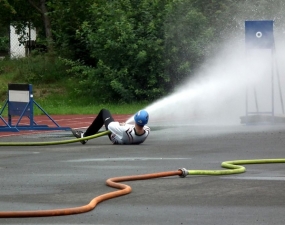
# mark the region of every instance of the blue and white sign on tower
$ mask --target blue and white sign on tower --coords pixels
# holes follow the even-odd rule
[[[279,75],[277,64],[275,43],[273,30],[274,20],[259,20],[255,21],[245,21],[245,45],[246,49],[245,54],[252,57],[247,57],[247,59],[252,59],[256,60],[263,59],[260,63],[266,63],[266,59],[271,64],[271,68],[267,68],[271,70],[271,111],[260,111],[258,105],[258,101],[255,86],[253,91],[255,103],[256,111],[249,111],[248,100],[248,86],[246,89],[246,114],[244,122],[247,124],[251,123],[264,122],[268,122],[275,123],[275,101],[274,96],[275,98],[274,81],[275,81],[274,76],[276,73],[279,88],[279,92],[281,103],[282,111],[284,115],[284,111],[283,100]],[[271,54],[271,59],[268,58],[269,54]],[[283,118],[279,118],[280,122]],[[264,55],[266,58],[262,58]],[[266,71],[262,71],[261,74]]]
[[[270,20],[261,20],[259,21],[245,21],[245,40],[246,48],[251,49],[271,49],[274,47],[274,43],[273,26],[274,21]]]

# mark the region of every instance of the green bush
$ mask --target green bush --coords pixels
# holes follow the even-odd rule
[[[38,54],[27,57],[14,59],[9,60],[9,63],[7,63],[7,67],[12,65],[13,67],[14,79],[17,80],[21,80],[21,81],[35,84],[44,83],[50,83],[64,79],[65,79],[66,75],[66,71],[67,67],[55,56],[46,54]]]
[[[98,97],[104,100],[126,102],[149,100],[155,99],[165,94],[164,86],[169,80],[168,76],[164,73],[163,48],[164,50],[163,32],[164,8],[167,1],[154,1],[150,0],[134,1],[118,0],[120,1],[96,1],[90,9],[90,18],[82,26],[81,32],[78,32],[78,38],[84,40],[90,51],[91,55],[97,63],[95,68],[85,74],[87,75],[82,82],[86,85],[85,94],[104,93],[104,96]]]
[[[194,1],[184,0],[179,0],[167,5],[167,14],[164,25],[165,55],[165,71],[170,78],[170,87],[171,89],[178,85],[194,73],[195,69],[201,65],[205,58],[207,50],[207,46],[213,38],[213,29],[209,24],[206,16],[196,8],[192,6]]]
[[[192,74],[194,69],[201,64],[204,59],[207,45],[213,36],[212,30],[208,23],[207,18],[198,10],[193,7],[192,1],[182,0],[169,0],[155,1],[151,0],[135,1],[124,0],[112,1],[101,1],[97,0],[90,9],[89,18],[82,24],[81,29],[77,31],[78,38],[85,44],[96,64],[93,68],[83,68],[85,75],[80,82],[83,88],[82,93],[89,95],[97,95],[102,100],[125,102],[148,100],[154,100],[161,97],[172,90],[186,78]],[[105,93],[105,95],[100,97],[100,93]]]
[[[0,37],[0,54],[1,52],[5,53],[8,53],[9,49],[9,37],[7,36],[2,36],[4,37]]]

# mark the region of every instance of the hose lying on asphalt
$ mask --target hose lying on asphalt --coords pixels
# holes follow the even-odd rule
[[[89,204],[80,207],[59,209],[44,210],[32,211],[4,211],[0,212],[0,218],[23,217],[37,217],[58,216],[69,215],[83,213],[93,210],[97,204],[103,201],[131,193],[131,187],[127,185],[117,182],[140,180],[159,178],[164,177],[173,176],[177,175],[181,177],[185,177],[188,175],[224,175],[237,174],[245,172],[245,167],[239,165],[242,164],[253,164],[276,163],[285,163],[285,159],[255,159],[251,160],[244,160],[226,161],[221,164],[222,167],[229,170],[192,170],[180,169],[177,171],[173,171],[154,173],[150,174],[136,175],[127,176],[110,178],[106,182],[107,185],[114,188],[121,189],[116,191],[111,192],[98,196],[91,200]]]
[[[76,139],[66,140],[58,141],[40,142],[0,142],[0,146],[39,146],[54,145],[67,144],[77,142],[79,142],[83,140],[87,140],[100,137],[106,135],[110,134],[111,132],[107,130],[108,131],[103,131],[93,135],[86,137]]]

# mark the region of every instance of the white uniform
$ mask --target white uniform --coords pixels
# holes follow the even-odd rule
[[[141,135],[136,134],[134,125],[126,124],[123,126],[121,126],[119,122],[111,122],[108,126],[108,130],[112,132],[111,133],[110,138],[114,145],[115,144],[140,144],[144,142],[148,136],[150,131],[150,128],[146,126],[143,127],[143,128],[145,132]]]

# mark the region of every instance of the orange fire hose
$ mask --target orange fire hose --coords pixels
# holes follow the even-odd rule
[[[34,211],[6,211],[0,212],[0,218],[25,217],[36,217],[59,216],[77,214],[84,213],[93,210],[97,204],[103,201],[113,198],[128,194],[131,192],[131,187],[127,185],[117,182],[140,180],[152,179],[157,178],[178,175],[183,178],[189,175],[224,175],[244,173],[247,170],[240,164],[254,164],[277,163],[285,163],[285,159],[255,159],[251,160],[242,160],[226,161],[220,165],[228,170],[188,170],[184,168],[181,168],[177,171],[170,171],[148,174],[117,177],[111,178],[106,181],[106,183],[108,186],[116,188],[121,190],[111,192],[98,196],[91,200],[89,204],[79,207],[62,209],[42,210]]]
[[[130,186],[120,183],[116,183],[119,182],[128,181],[141,180],[158,178],[162,177],[173,176],[177,175],[182,176],[183,172],[181,169],[177,171],[173,171],[154,173],[150,174],[138,175],[127,176],[119,177],[109,178],[106,182],[107,185],[114,188],[121,189],[113,192],[111,192],[98,196],[91,200],[89,204],[80,207],[60,209],[45,210],[31,211],[6,211],[0,212],[0,218],[5,218],[26,217],[38,217],[59,216],[77,214],[84,213],[93,210],[96,206],[99,203],[106,200],[124,195],[129,194],[132,190]]]

